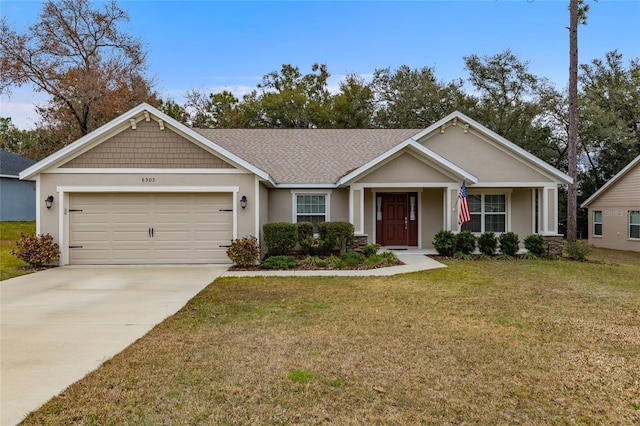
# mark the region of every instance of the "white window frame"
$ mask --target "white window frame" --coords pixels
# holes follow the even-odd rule
[[[592,222],[592,236],[595,237],[602,237],[603,233],[603,212],[600,210],[595,210],[593,211]],[[596,233],[596,225],[600,225],[600,233]],[[596,221],[596,214],[599,213],[600,215],[600,221]]]
[[[291,190],[292,198],[292,223],[298,223],[298,216],[305,215],[309,216],[309,214],[299,214],[297,211],[297,197],[307,195],[325,195],[325,222],[330,222],[330,202],[331,190]]]
[[[480,216],[481,231],[477,232],[472,232],[477,235],[484,233],[486,229],[486,223],[485,219],[486,215],[504,215],[505,230],[501,232],[492,231],[499,235],[510,231],[510,220],[509,222],[510,214],[510,191],[487,191],[477,192],[473,191],[468,193],[468,196],[474,195],[475,196],[480,196],[481,210],[480,212],[470,212],[471,216],[478,215]],[[505,199],[505,212],[485,212],[485,195],[502,195]],[[463,227],[459,226],[459,230],[462,231]]]
[[[635,241],[640,239],[640,238],[634,237],[631,236],[631,232],[632,226],[640,228],[640,224],[632,224],[631,222],[632,214],[635,213],[639,216],[640,216],[640,210],[629,210],[628,213],[628,238]]]

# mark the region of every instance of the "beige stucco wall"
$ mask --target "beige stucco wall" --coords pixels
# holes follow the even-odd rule
[[[466,134],[460,125],[454,126],[448,125],[444,133],[435,132],[418,141],[422,144],[458,166],[478,177],[480,182],[512,182],[516,180],[520,182],[552,182],[552,180],[519,160],[509,155],[484,139],[471,128]]]
[[[524,247],[523,240],[528,236],[534,233],[534,221],[532,202],[532,189],[528,188],[515,188],[510,195],[511,201],[511,214],[510,218],[511,226],[511,231],[517,233],[521,241],[521,247]]]
[[[357,180],[357,183],[408,183],[417,182],[440,183],[447,183],[453,180],[449,177],[408,153],[404,153],[382,165],[366,175]]]
[[[329,193],[330,203],[329,221],[349,221],[349,189],[296,189],[270,188],[268,191],[269,196],[268,221],[263,223],[286,222],[290,222],[294,221],[293,214],[293,193]]]
[[[444,193],[445,189],[441,188],[426,188],[421,195],[421,205],[420,218],[422,222],[422,248],[427,249],[433,249],[433,239],[436,233],[443,229],[443,209]]]

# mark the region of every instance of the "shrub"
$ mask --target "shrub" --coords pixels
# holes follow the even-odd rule
[[[541,256],[545,254],[544,240],[543,235],[533,234],[528,236],[524,240],[524,246],[528,251],[536,256]]]
[[[298,239],[298,243],[302,247],[305,240],[313,238],[313,224],[309,222],[299,222],[295,225],[297,226]]]
[[[60,253],[58,244],[53,242],[53,237],[48,234],[42,235],[27,235],[21,232],[20,237],[16,244],[17,248],[11,251],[11,254],[33,267],[40,267],[46,264],[51,263],[57,260]]]
[[[270,256],[286,255],[291,253],[294,249],[298,241],[298,228],[296,223],[278,222],[263,225],[263,236],[265,245]]]
[[[479,251],[483,254],[489,256],[493,255],[496,251],[498,246],[498,240],[494,232],[490,231],[486,231],[480,235],[477,242]]]
[[[272,256],[263,261],[259,268],[273,270],[283,270],[292,268],[298,265],[298,263],[293,257],[289,256],[281,255]]]
[[[334,256],[330,256],[330,257],[326,259],[328,265],[329,265],[337,269],[343,269],[346,265],[346,264],[343,260],[338,257]]]
[[[460,252],[464,254],[470,254],[474,252],[476,247],[476,238],[469,230],[458,233],[455,237],[455,251]]]
[[[260,252],[260,248],[257,239],[252,236],[247,236],[240,239],[236,239],[232,241],[231,245],[227,250],[227,255],[234,264],[241,267],[246,267],[255,265],[259,258]]]
[[[377,254],[378,250],[380,249],[380,245],[378,244],[368,244],[363,247],[362,252],[362,253],[365,257],[369,257],[374,255]]]
[[[507,261],[513,260],[513,257],[507,254],[503,254],[505,253],[498,255],[497,258],[498,260]]]
[[[304,254],[308,254],[314,256],[316,256],[323,253],[323,241],[313,237],[314,236],[309,236],[300,242],[301,249]]]
[[[345,251],[353,245],[354,239],[354,226],[348,222],[323,222],[318,224],[318,230],[320,237],[320,239],[324,241],[325,252],[330,252],[336,249],[340,252]]]
[[[346,251],[341,253],[340,258],[340,259],[344,261],[345,265],[345,266],[349,266],[351,267],[356,266],[360,264],[364,261],[364,255],[353,251]]]
[[[435,234],[433,242],[434,247],[438,253],[443,256],[452,256],[455,252],[455,242],[456,238],[454,233],[448,230],[442,230]]]
[[[398,259],[396,255],[392,251],[388,250],[387,250],[381,253],[381,255],[386,264],[392,265],[397,263]]]
[[[565,242],[564,246],[564,250],[569,258],[579,261],[585,261],[592,250],[591,246],[585,241],[578,241],[574,242]]]
[[[519,249],[519,239],[518,235],[512,232],[507,232],[499,235],[500,249],[501,253],[511,256],[515,256]]]
[[[537,257],[533,252],[529,251],[520,255],[520,258],[524,260],[533,260],[537,259]]]

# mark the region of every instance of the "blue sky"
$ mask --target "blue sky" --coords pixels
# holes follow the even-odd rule
[[[144,41],[148,50],[149,75],[156,77],[158,91],[163,98],[170,97],[181,103],[185,92],[190,89],[203,89],[215,92],[226,89],[240,95],[254,88],[264,74],[279,69],[286,63],[298,66],[306,74],[314,62],[325,63],[333,76],[329,83],[334,88],[346,73],[356,73],[369,77],[376,68],[396,67],[405,64],[413,68],[434,67],[438,78],[445,81],[466,77],[463,57],[471,54],[492,55],[509,48],[529,64],[531,73],[551,79],[559,90],[566,87],[568,79],[568,0],[399,1],[234,1],[186,1],[120,0],[118,4],[131,15],[126,29]],[[625,61],[640,57],[640,0],[586,0],[591,8],[587,25],[579,28],[579,59],[582,64],[604,56],[606,52],[616,49],[623,54]],[[46,101],[46,96],[35,94],[30,86],[14,90],[11,97],[2,96],[0,116],[9,116],[19,128],[30,128],[37,117],[33,111],[33,103]],[[25,28],[36,21],[42,5],[41,1],[1,1],[1,12],[15,28]]]

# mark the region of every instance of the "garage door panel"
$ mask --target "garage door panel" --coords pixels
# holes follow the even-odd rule
[[[149,194],[70,194],[70,208],[83,210],[70,215],[70,245],[81,245],[83,249],[70,249],[70,263],[101,264],[191,263],[212,263],[229,262],[224,245],[228,245],[232,237],[232,213],[224,210],[232,208],[232,194],[196,193],[192,194],[176,193]]]

